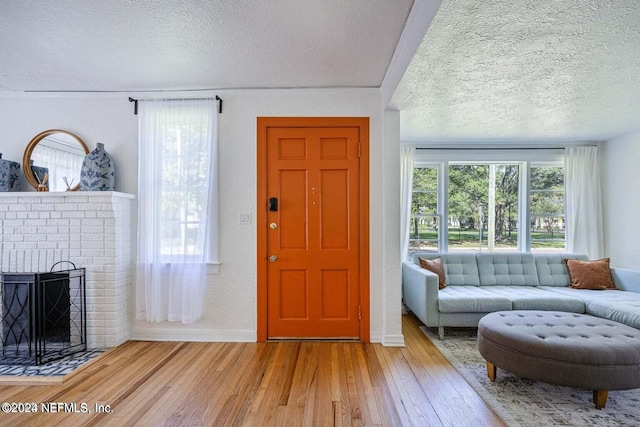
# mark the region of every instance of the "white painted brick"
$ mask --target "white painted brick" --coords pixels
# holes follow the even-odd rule
[[[37,231],[39,235],[56,234],[69,234],[67,233],[58,233],[58,227],[54,226],[40,226]]]
[[[12,202],[15,204],[41,204],[42,202],[42,197],[38,196],[20,196],[16,202]]]
[[[13,204],[9,205],[9,211],[31,211],[31,205],[27,204]]]
[[[31,210],[36,211],[53,211],[54,209],[54,205],[51,203],[42,203],[40,204],[35,204],[33,205]]]
[[[61,212],[61,218],[84,218],[86,214],[82,211],[70,210],[71,211],[67,211]]]
[[[34,226],[25,227],[27,226],[23,227],[16,227],[13,231],[13,233],[20,234],[33,234],[37,233],[37,228],[38,227]]]
[[[72,195],[74,196],[69,196],[64,198],[65,202],[70,203],[85,203],[89,200],[89,196],[79,195]]]
[[[30,234],[25,236],[24,237],[24,241],[27,242],[44,242],[48,239],[46,234]]]
[[[103,235],[104,233],[104,228],[103,226],[99,226],[83,225],[81,228],[81,233],[84,234],[94,234]],[[88,220],[84,220],[82,221],[86,221]]]
[[[82,249],[85,250],[85,254],[87,254],[86,250],[89,249],[99,249],[101,250],[99,255],[91,255],[94,256],[103,256],[104,254],[104,242],[100,241],[83,241],[82,245]]]
[[[0,195],[0,213],[1,269],[7,271],[44,270],[59,260],[70,260],[80,267],[85,267],[87,272],[86,284],[88,331],[88,344],[102,347],[123,342],[129,337],[134,304],[133,297],[132,206],[132,200],[110,192],[106,194],[75,194],[31,196],[20,200],[16,197]],[[16,206],[5,205],[6,200]],[[30,202],[37,199],[37,203]]]
[[[55,211],[78,211],[78,205],[74,203],[61,203],[55,205]]]
[[[11,204],[15,204],[18,203],[18,197],[16,196],[0,195],[0,206],[7,206]]]
[[[48,241],[63,242],[67,242],[70,240],[70,236],[67,234],[52,234],[48,235]]]

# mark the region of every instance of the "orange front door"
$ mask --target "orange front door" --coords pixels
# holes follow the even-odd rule
[[[359,127],[312,126],[292,127],[270,126],[266,131],[266,199],[264,203],[266,224],[266,262],[267,338],[338,338],[361,339],[360,214],[360,174],[361,136]]]

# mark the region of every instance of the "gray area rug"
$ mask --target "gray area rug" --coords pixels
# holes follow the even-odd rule
[[[537,426],[640,426],[640,389],[620,391],[610,391],[605,408],[601,410],[596,409],[592,402],[592,392],[522,379],[510,373],[498,368],[496,381],[492,384],[487,377],[485,361],[477,350],[477,329],[446,328],[445,341],[438,340],[436,330],[420,326],[423,332],[443,354],[477,392],[509,426],[521,426],[530,427]]]

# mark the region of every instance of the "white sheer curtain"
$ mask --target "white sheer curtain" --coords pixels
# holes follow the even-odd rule
[[[566,248],[568,253],[583,253],[588,255],[590,259],[598,259],[603,257],[603,236],[601,191],[597,147],[592,145],[587,147],[573,147],[565,149],[565,178],[566,220]]]
[[[400,155],[401,163],[401,189],[400,187],[401,195],[401,240],[402,260],[406,260],[408,255],[409,241],[409,232],[411,212],[413,181],[413,173],[415,157],[415,147],[408,147],[402,146]]]
[[[139,111],[138,228],[137,271],[138,286],[144,286],[146,319],[153,322],[167,321],[194,322],[201,317],[204,291],[207,281],[207,261],[217,261],[217,182],[216,173],[217,151],[217,114],[215,101],[206,99],[168,100],[141,101]]]

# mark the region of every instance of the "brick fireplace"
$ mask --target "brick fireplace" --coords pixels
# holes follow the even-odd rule
[[[0,271],[5,272],[47,272],[57,261],[69,261],[86,270],[87,320],[87,343],[89,348],[105,348],[117,346],[129,338],[133,312],[134,295],[133,280],[133,260],[132,195],[116,192],[95,192],[31,193],[0,193]]]

